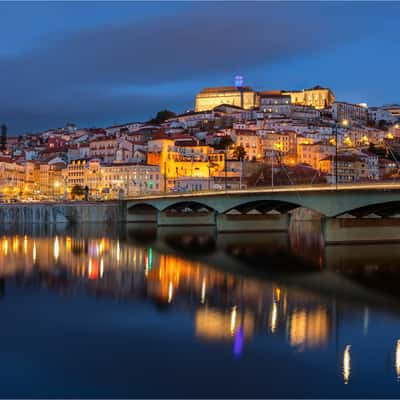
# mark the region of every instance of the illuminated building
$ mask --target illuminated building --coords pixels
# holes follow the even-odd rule
[[[244,109],[251,109],[259,106],[259,98],[257,93],[252,88],[247,86],[242,87],[228,86],[220,87],[206,88],[196,95],[196,103],[195,108],[196,112],[211,110],[220,105],[226,104],[232,106],[240,107]]]
[[[67,171],[66,175],[67,185],[70,188],[77,185],[84,187],[85,185],[85,173],[87,161],[84,159],[80,160],[74,160],[69,163],[67,167]]]
[[[319,86],[314,87],[309,89],[304,89],[300,91],[282,91],[282,95],[290,95],[292,104],[307,106],[313,107],[317,109],[321,109],[330,107],[334,104],[335,97],[332,91],[328,88],[324,88]]]
[[[133,163],[124,163],[102,164],[99,159],[93,159],[88,161],[84,160],[77,160],[70,163],[67,168],[67,184],[70,189],[75,185],[79,185],[83,187],[88,186],[91,196],[101,198],[105,197],[110,198],[119,198],[120,195],[129,196],[141,193],[158,192],[163,190],[163,180],[161,175],[159,166]]]
[[[47,162],[40,163],[39,168],[40,179],[39,184],[39,189],[41,194],[47,196],[54,196],[59,197],[64,193],[65,187],[63,174],[66,164],[61,158],[57,157]]]
[[[332,106],[332,118],[336,121],[343,121],[345,120],[353,122],[359,122],[363,124],[367,123],[368,115],[368,109],[365,107],[357,104],[353,104],[345,102],[335,102]]]
[[[270,92],[259,92],[260,98],[260,111],[268,115],[270,114],[273,115],[275,114],[288,116],[291,114],[291,99],[290,95],[284,95],[279,92],[276,93],[272,91]]]
[[[14,162],[8,157],[0,157],[0,187],[5,197],[17,197],[22,191],[24,187],[25,181],[25,170],[24,166]]]
[[[177,182],[181,179],[184,181],[190,178],[194,179],[205,178],[210,179],[216,172],[224,170],[224,153],[216,151],[211,146],[183,145],[176,145],[175,139],[163,138],[148,141],[147,163],[150,165],[156,165],[160,167],[161,173],[166,181],[167,189],[173,188],[178,186]]]
[[[335,153],[335,146],[330,144],[318,143],[300,143],[298,146],[298,163],[302,163],[311,165],[314,169],[318,169],[320,166],[320,160],[327,157],[327,158],[332,157]]]
[[[379,170],[378,157],[372,154],[358,153],[352,154],[339,154],[337,158],[338,183],[346,183],[355,182],[361,180],[379,180]],[[332,176],[336,170],[335,166],[336,158],[335,156],[329,156],[319,160],[319,167],[320,171]]]
[[[262,152],[261,139],[255,131],[249,130],[236,130],[234,137],[234,142],[236,146],[242,146],[246,152],[245,159],[250,160],[254,160],[262,158]]]

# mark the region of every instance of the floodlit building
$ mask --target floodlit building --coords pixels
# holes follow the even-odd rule
[[[259,98],[257,93],[249,86],[240,87],[230,86],[220,87],[206,88],[196,95],[196,103],[195,108],[196,112],[200,112],[214,109],[216,107],[224,104],[243,108],[248,110],[259,106]]]

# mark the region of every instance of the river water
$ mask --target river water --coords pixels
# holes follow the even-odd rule
[[[0,397],[10,397],[319,397],[400,397],[400,246],[396,244],[324,246],[318,223],[300,222],[291,227],[290,233],[216,234],[212,228],[156,228],[150,225],[134,225],[106,226],[93,224],[76,227],[57,225],[5,226],[0,233]]]

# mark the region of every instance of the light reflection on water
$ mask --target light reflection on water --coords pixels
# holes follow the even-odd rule
[[[353,246],[323,247],[319,230],[314,225],[305,224],[292,228],[290,235],[283,233],[233,234],[217,235],[207,228],[176,231],[166,229],[157,231],[134,229],[130,226],[104,229],[94,226],[78,229],[35,230],[24,228],[0,237],[0,288],[4,300],[8,295],[8,287],[15,281],[19,289],[38,287],[73,297],[82,292],[90,298],[138,303],[154,303],[159,309],[168,310],[172,322],[172,314],[188,318],[192,327],[191,333],[186,333],[184,340],[189,340],[186,353],[198,343],[209,347],[210,352],[223,354],[227,344],[232,357],[240,363],[235,366],[225,362],[226,371],[215,371],[214,394],[232,394],[219,374],[231,371],[243,362],[249,362],[261,369],[260,358],[268,364],[269,355],[278,353],[285,361],[271,368],[266,378],[270,392],[266,390],[261,379],[253,388],[255,395],[326,395],[350,395],[374,393],[374,382],[365,380],[366,373],[380,377],[379,394],[395,394],[397,389],[392,386],[400,377],[400,300],[393,290],[393,281],[400,276],[396,267],[400,259],[400,251],[393,245]],[[289,373],[291,361],[306,373],[320,377],[321,386],[310,385],[307,390],[298,382],[297,387],[304,392],[296,392],[296,379]],[[175,369],[195,369],[194,363],[175,365]],[[246,372],[241,371],[241,380],[251,382],[248,366]],[[151,320],[155,314],[142,309],[143,319]],[[236,388],[238,394],[246,394],[241,386]],[[354,392],[345,391],[344,386],[358,389]],[[133,388],[123,393],[131,395],[135,393]],[[79,297],[83,305],[87,297]],[[325,391],[325,383],[330,389],[329,393]],[[240,383],[232,382],[233,388]]]

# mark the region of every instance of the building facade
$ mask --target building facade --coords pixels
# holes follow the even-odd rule
[[[196,95],[196,103],[195,108],[196,112],[211,110],[220,105],[224,104],[243,108],[244,109],[251,109],[259,106],[259,98],[257,93],[252,88],[247,86],[240,88],[232,86],[228,86],[226,87],[222,87],[206,88]]]

